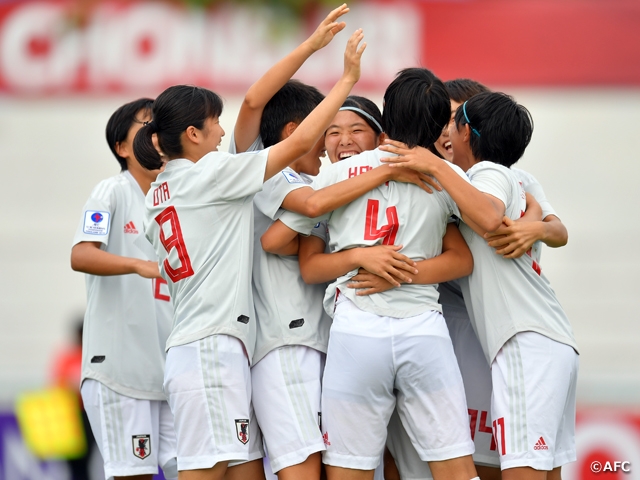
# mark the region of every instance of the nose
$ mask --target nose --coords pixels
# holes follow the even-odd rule
[[[341,146],[348,145],[352,143],[352,139],[350,134],[346,133],[343,133],[340,138],[340,144]]]

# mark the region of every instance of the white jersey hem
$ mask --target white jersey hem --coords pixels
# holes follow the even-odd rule
[[[89,379],[97,381],[118,394],[141,400],[160,401],[167,401],[167,397],[165,396],[164,391],[156,392],[141,391],[133,388],[121,385],[106,377],[95,372],[82,372],[82,377],[80,387],[84,381]]]

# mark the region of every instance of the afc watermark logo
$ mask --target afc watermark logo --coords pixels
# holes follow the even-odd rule
[[[608,461],[604,462],[597,461],[593,461],[590,466],[592,473],[609,472],[616,472],[631,473],[631,463],[628,461]]]

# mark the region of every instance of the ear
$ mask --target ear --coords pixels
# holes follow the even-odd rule
[[[376,146],[383,144],[384,142],[388,137],[386,133],[382,132],[382,134],[381,132],[377,138],[378,142],[378,143]]]
[[[471,130],[469,124],[465,124],[463,127],[462,132],[461,132],[463,136],[463,140],[465,143],[469,143],[470,142],[471,134]]]
[[[298,126],[298,124],[294,122],[290,122],[286,124],[282,130],[281,135],[281,140],[283,140],[287,138],[295,131]]]
[[[116,143],[115,146],[116,153],[121,157],[126,159],[131,156],[132,156],[132,153],[130,148],[128,144],[125,139],[125,141]]]
[[[186,140],[195,144],[199,144],[201,140],[201,136],[199,130],[193,126],[189,126],[185,131],[183,134]]]

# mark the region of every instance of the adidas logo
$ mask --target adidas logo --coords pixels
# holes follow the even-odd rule
[[[127,234],[137,234],[139,233],[134,224],[131,220],[130,222],[125,225],[124,228],[124,233]]]
[[[544,437],[540,437],[538,441],[536,443],[534,447],[534,450],[548,450],[548,447],[545,442],[543,438]]]

